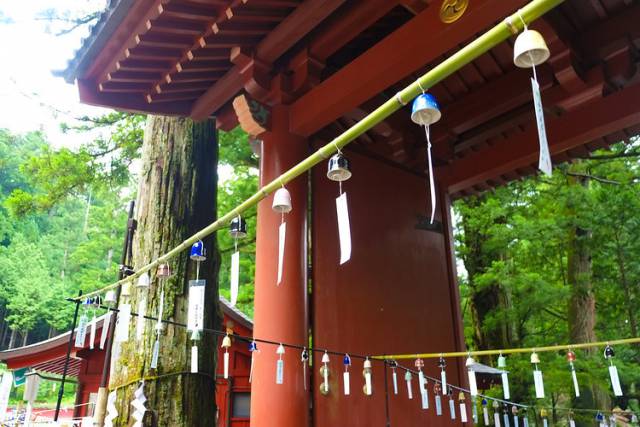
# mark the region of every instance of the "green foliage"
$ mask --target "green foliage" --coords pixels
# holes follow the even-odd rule
[[[635,140],[628,144],[617,144],[609,150],[596,153],[597,159],[557,167],[552,177],[533,177],[498,188],[491,192],[456,202],[454,207],[458,223],[456,234],[456,250],[466,269],[460,280],[466,338],[470,348],[478,348],[481,336],[494,348],[543,346],[570,342],[571,315],[568,307],[571,293],[576,291],[569,282],[568,261],[570,250],[577,244],[587,245],[593,272],[582,278],[591,284],[595,298],[595,335],[601,340],[638,336],[637,302],[640,294],[637,284],[640,280],[640,243],[636,237],[640,231],[640,188],[637,184],[640,174],[640,166],[636,157],[639,141]],[[545,353],[541,355],[547,396],[546,405],[572,407],[573,387],[565,353]],[[624,408],[629,404],[628,398],[615,399],[611,391],[606,363],[599,348],[591,352],[579,351],[576,366],[583,394],[594,385],[609,394],[612,402]],[[534,400],[532,369],[528,356],[510,356],[508,366],[515,400],[540,404]],[[637,363],[640,357],[637,347],[621,346],[616,349],[616,360],[624,387],[628,392],[640,379]],[[478,322],[472,309],[483,302],[486,306],[482,322]],[[590,231],[584,234],[575,234],[576,229]],[[498,296],[491,302],[487,295]],[[590,313],[578,313],[579,318]]]

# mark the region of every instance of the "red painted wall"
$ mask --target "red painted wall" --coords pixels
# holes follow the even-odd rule
[[[416,229],[417,215],[426,215],[428,204],[428,187],[425,179],[353,153],[348,153],[354,176],[342,186],[348,194],[353,247],[351,260],[340,267],[335,198],[338,194],[338,184],[328,180],[322,167],[313,169],[313,339],[316,346],[362,354],[391,354],[459,350],[460,335],[458,314],[453,304],[457,304],[447,235]],[[385,424],[384,367],[374,361],[373,382],[373,397],[363,395],[362,361],[354,359],[351,371],[351,396],[344,396],[342,390],[342,357],[331,356],[330,395],[324,396],[317,391],[322,379],[318,372],[320,358],[317,353],[314,371],[314,423],[316,427],[334,426],[365,427]],[[432,410],[421,410],[416,377],[413,382],[414,400],[407,400],[405,381],[399,373],[399,396],[393,396],[389,377],[391,425],[408,426],[428,422],[431,427],[451,426],[447,399],[443,399],[443,416],[437,417],[433,408],[433,382],[428,386]],[[448,360],[447,373],[452,384],[460,384],[457,361]],[[433,376],[440,375],[435,360],[426,360],[425,372]],[[447,209],[438,210],[438,220]],[[401,362],[413,367],[413,360]]]

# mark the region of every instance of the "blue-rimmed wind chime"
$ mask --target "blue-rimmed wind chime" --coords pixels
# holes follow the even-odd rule
[[[192,343],[191,352],[191,373],[198,373],[198,342],[204,327],[204,307],[206,280],[200,280],[199,276],[200,268],[200,264],[206,260],[206,249],[201,239],[193,244],[190,253],[190,259],[196,263],[196,280],[189,280],[188,308],[187,317],[187,331],[191,333],[191,339]]]
[[[348,160],[339,149],[337,153],[331,157],[328,163],[327,178],[331,180],[339,183],[339,195],[336,199],[336,206],[338,225],[340,252],[340,263],[341,265],[350,260],[352,247],[349,216],[347,198],[347,193],[342,191],[342,183],[351,178],[352,174]]]
[[[278,254],[277,285],[280,285],[282,281],[284,256],[284,252],[286,239],[286,223],[284,219],[284,214],[291,212],[292,208],[291,196],[288,190],[284,186],[275,192],[272,205],[272,209],[277,213],[281,213],[281,223],[279,227]]]
[[[435,215],[436,204],[435,179],[433,169],[432,150],[432,146],[430,138],[430,126],[439,121],[441,117],[441,113],[439,105],[435,98],[432,94],[426,93],[423,89],[423,93],[414,99],[412,106],[411,120],[415,123],[424,127],[427,141],[427,155],[429,178],[429,183],[431,203],[431,210],[430,223],[433,223]]]
[[[615,396],[622,396],[623,394],[617,368],[613,363],[613,358],[615,355],[613,348],[609,345],[607,345],[604,350],[604,355],[605,359],[609,361],[609,371],[612,388]]]
[[[235,250],[231,258],[230,290],[230,303],[233,308],[237,302],[239,288],[240,260],[238,248],[238,240],[241,239],[246,238],[247,234],[247,223],[241,216],[237,216],[230,223],[229,233],[234,240],[234,246]]]

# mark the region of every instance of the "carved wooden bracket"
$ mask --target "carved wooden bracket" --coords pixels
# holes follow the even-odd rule
[[[263,133],[270,130],[271,114],[270,108],[266,105],[259,102],[245,94],[236,97],[233,101],[233,107],[238,119],[238,121],[243,130],[253,137],[257,137]]]

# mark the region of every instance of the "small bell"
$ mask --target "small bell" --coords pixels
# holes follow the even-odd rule
[[[171,276],[172,272],[168,264],[160,264],[157,269],[157,276],[160,278],[167,278]]]
[[[247,235],[247,226],[246,222],[242,217],[238,216],[231,221],[230,226],[230,234],[232,238],[237,239],[245,238]]]
[[[604,357],[607,359],[609,359],[615,356],[615,353],[613,349],[610,345],[607,345],[604,350]]]
[[[115,305],[116,303],[116,295],[114,290],[110,290],[106,292],[104,300],[104,304],[111,307]]]
[[[550,52],[542,35],[538,31],[527,29],[525,26],[525,29],[516,39],[514,47],[514,63],[517,67],[524,68],[530,68],[544,63],[550,57]]]
[[[287,189],[283,187],[277,190],[274,195],[272,206],[273,210],[278,213],[289,213],[292,209],[291,195]]]
[[[342,182],[347,180],[351,178],[352,174],[349,163],[348,159],[339,152],[330,158],[328,165],[327,178],[333,181]]]
[[[571,363],[575,362],[576,358],[576,356],[574,352],[570,350],[569,350],[566,355],[567,360],[570,364]]]
[[[138,279],[136,283],[136,288],[140,289],[143,288],[149,288],[150,284],[150,279],[149,274],[146,272],[144,273],[138,277]]]
[[[201,262],[206,260],[206,249],[204,246],[203,241],[199,240],[192,245],[190,255],[190,259],[197,262]]]
[[[411,118],[414,123],[423,126],[428,126],[439,121],[441,117],[441,113],[439,105],[434,96],[428,93],[423,93],[415,98],[412,105],[412,111]]]
[[[540,363],[540,359],[537,353],[535,352],[533,352],[530,357],[530,363],[535,364],[536,364]]]

